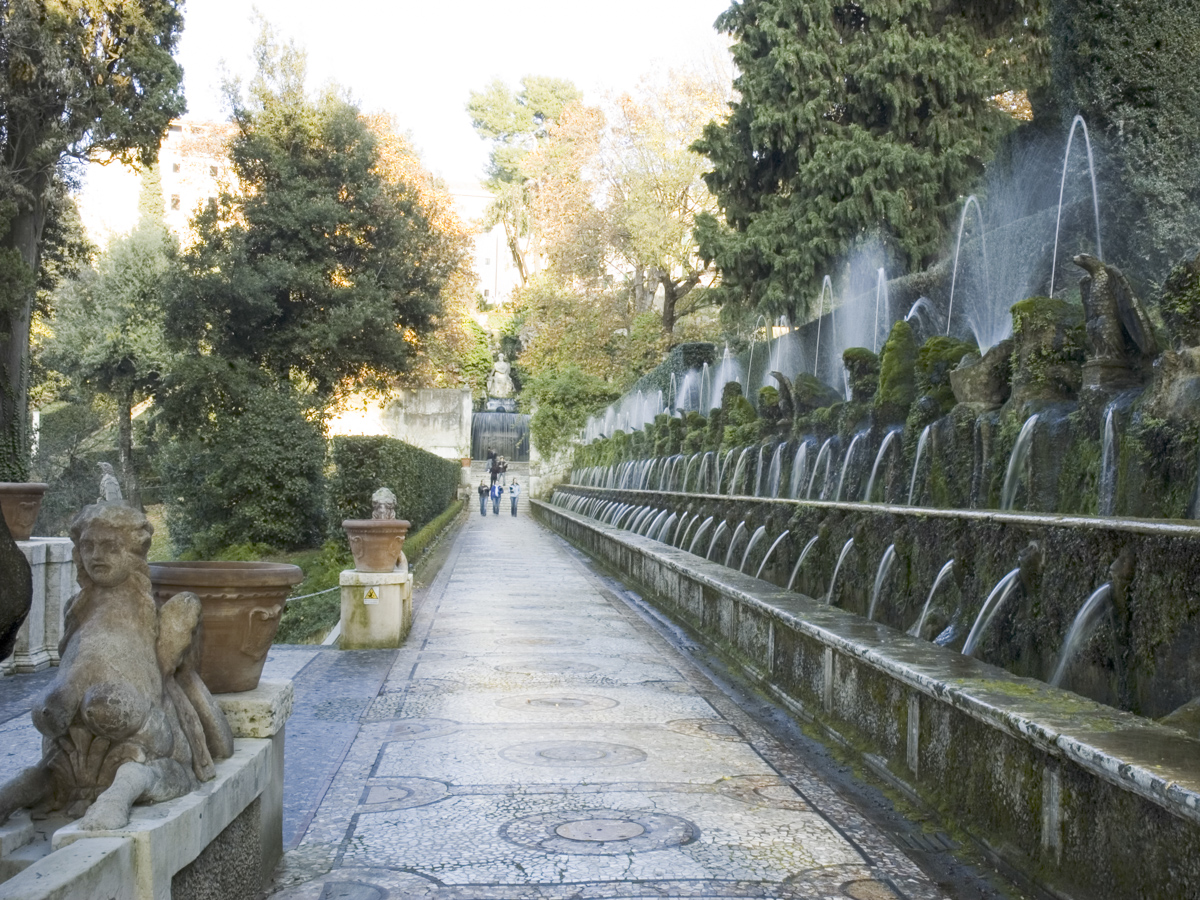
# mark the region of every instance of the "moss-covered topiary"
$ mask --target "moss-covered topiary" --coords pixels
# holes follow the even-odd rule
[[[955,400],[949,374],[959,363],[964,356],[976,350],[975,344],[947,336],[936,336],[927,340],[917,353],[916,364],[914,369],[915,385],[918,396],[931,398],[937,409],[937,416],[944,415],[954,406]]]
[[[810,374],[797,374],[792,387],[795,410],[797,417],[805,416],[817,409],[830,407],[843,401],[844,397],[835,390]]]
[[[849,348],[843,352],[843,361],[849,374],[851,393],[851,399],[856,402],[871,402],[875,396],[879,386],[880,365],[879,356],[865,348]]]
[[[903,422],[907,416],[909,408],[916,397],[916,380],[915,371],[918,349],[911,325],[902,320],[895,324],[884,346],[880,361],[879,385],[874,399],[875,417],[882,425]]]
[[[1021,403],[1029,400],[1046,401],[1069,400],[1076,398],[1082,379],[1081,367],[1086,358],[1086,339],[1082,306],[1059,299],[1044,297],[1031,297],[1012,306],[1014,329],[1013,385],[1012,400]]]
[[[757,421],[758,415],[751,403],[739,393],[735,397],[731,398],[725,408],[726,425],[743,426]]]
[[[722,408],[714,408],[707,419],[702,449],[706,451],[716,451],[720,449],[724,431],[724,414]]]
[[[740,383],[736,381],[729,381],[724,384],[722,388],[720,406],[721,410],[727,412],[736,398],[743,398],[743,393]]]

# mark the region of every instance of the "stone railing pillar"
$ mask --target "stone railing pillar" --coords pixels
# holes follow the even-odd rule
[[[7,674],[36,672],[58,663],[58,644],[62,634],[63,612],[66,602],[76,589],[75,568],[72,559],[72,544],[69,538],[34,538],[16,543],[32,566],[33,600],[28,617],[19,632],[13,654],[0,663],[0,673]]]

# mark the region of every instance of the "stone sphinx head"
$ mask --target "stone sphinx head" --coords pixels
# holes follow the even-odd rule
[[[372,519],[381,519],[394,520],[396,516],[396,498],[393,492],[386,487],[382,487],[372,494]]]
[[[142,513],[129,507],[104,504],[93,504],[84,508],[72,523],[70,533],[74,546],[74,557],[81,585],[86,587],[85,581],[101,587],[114,587],[123,583],[135,573],[148,578],[147,555],[154,529]]]

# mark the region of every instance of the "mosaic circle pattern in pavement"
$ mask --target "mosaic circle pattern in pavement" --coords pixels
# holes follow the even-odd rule
[[[521,646],[540,647],[544,646],[565,647],[576,647],[582,645],[583,641],[576,639],[552,637],[517,637],[515,638],[500,638],[496,640],[496,644],[503,647],[514,646]]]
[[[618,701],[600,695],[552,693],[507,697],[496,701],[496,705],[507,709],[530,710],[592,711],[609,709],[619,705]]]
[[[368,785],[361,803],[362,810],[370,812],[378,812],[412,808],[427,805],[438,801],[448,796],[448,788],[445,783],[429,779],[413,777],[383,777],[373,779]]]
[[[500,756],[510,762],[539,767],[614,767],[635,764],[646,760],[648,754],[637,748],[619,744],[585,741],[540,741],[513,745],[500,751]]]
[[[547,852],[577,855],[621,855],[667,849],[691,843],[699,837],[699,829],[688,820],[670,815],[632,810],[597,809],[540,814],[513,820],[501,827],[501,836],[512,843],[531,849]]]

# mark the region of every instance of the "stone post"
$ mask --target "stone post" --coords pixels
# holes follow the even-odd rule
[[[380,573],[349,570],[341,572],[341,634],[339,645],[341,649],[382,649],[399,647],[409,631],[412,623],[412,577],[406,566],[404,571]]]

